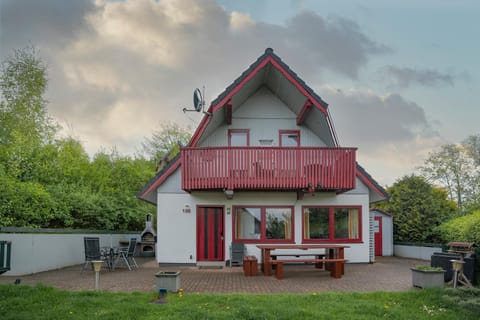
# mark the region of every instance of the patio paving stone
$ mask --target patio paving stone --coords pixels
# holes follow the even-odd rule
[[[284,293],[310,293],[330,291],[350,291],[354,292],[375,291],[402,291],[412,289],[410,267],[421,264],[426,264],[426,261],[393,257],[377,257],[374,264],[345,264],[345,275],[340,279],[331,278],[329,272],[321,271],[307,265],[286,265],[284,269],[285,277],[282,281],[272,276],[264,276],[259,272],[258,276],[250,277],[243,276],[243,269],[239,267],[216,269],[202,269],[192,266],[161,266],[152,258],[136,258],[136,259],[140,267],[138,270],[118,269],[114,271],[102,270],[100,276],[100,289],[108,291],[143,292],[153,292],[157,291],[155,274],[160,271],[180,271],[181,287],[185,293],[244,293],[261,294]],[[39,283],[67,290],[90,290],[94,288],[94,272],[89,270],[80,273],[81,265],[77,265],[60,269],[23,276],[0,276],[0,283],[14,283],[15,279],[21,279],[21,284],[34,285]]]

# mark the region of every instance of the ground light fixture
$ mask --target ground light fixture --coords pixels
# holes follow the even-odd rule
[[[95,290],[98,291],[99,289],[99,275],[103,262],[102,260],[93,260],[92,263],[94,268],[95,274]]]

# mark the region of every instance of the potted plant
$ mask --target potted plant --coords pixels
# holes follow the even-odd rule
[[[425,265],[420,265],[415,267],[411,268],[412,272],[412,283],[414,287],[426,288],[439,287],[444,287],[444,276],[445,270],[440,267],[433,267]]]

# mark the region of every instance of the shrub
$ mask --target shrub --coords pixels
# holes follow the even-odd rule
[[[427,265],[419,265],[415,267],[414,268],[414,269],[422,271],[443,271],[445,270],[441,267],[434,267]]]
[[[440,225],[438,229],[443,239],[447,242],[453,241],[457,241],[474,242],[476,246],[480,246],[480,209],[471,214],[455,218],[447,221]]]

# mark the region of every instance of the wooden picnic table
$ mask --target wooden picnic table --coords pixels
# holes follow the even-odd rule
[[[327,244],[286,244],[264,244],[256,246],[261,250],[261,256],[262,270],[265,275],[271,275],[272,264],[276,264],[281,269],[276,272],[277,278],[283,278],[283,263],[297,263],[301,262],[306,263],[313,263],[317,265],[321,264],[324,265],[327,270],[331,271],[331,277],[340,278],[344,273],[344,262],[346,261],[344,257],[344,249],[350,247],[345,245]],[[312,249],[321,249],[325,250],[325,254],[314,254],[307,251]],[[279,256],[294,256],[294,259],[275,259]],[[275,250],[289,250],[286,252],[271,254]],[[313,258],[303,259],[295,259],[302,256],[313,256]]]

